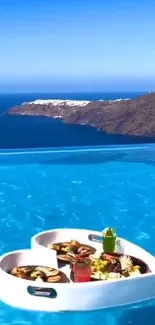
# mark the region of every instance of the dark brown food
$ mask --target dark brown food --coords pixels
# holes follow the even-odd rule
[[[128,277],[129,276],[129,272],[126,270],[124,271],[122,271],[122,275],[125,277]]]
[[[77,252],[77,247],[76,246],[72,246],[71,244],[70,249],[70,251],[76,254]]]
[[[121,265],[119,261],[120,260],[112,260],[112,263],[109,263],[108,268],[108,272],[121,273]]]

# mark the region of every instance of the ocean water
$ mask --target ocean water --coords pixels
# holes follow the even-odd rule
[[[37,99],[67,99],[86,100],[90,100],[126,98],[134,98],[142,93],[92,93],[60,94],[22,94],[14,95],[10,94],[0,95],[0,148],[24,148],[51,147],[92,145],[119,144],[141,143],[148,142],[154,142],[154,138],[119,136],[109,135],[102,132],[98,132],[95,128],[91,127],[70,124],[66,124],[59,120],[50,119],[45,117],[17,116],[2,114],[12,107],[27,101],[31,101]]]
[[[38,232],[52,228],[63,227],[76,227],[100,230],[109,225],[116,228],[117,234],[143,247],[155,255],[154,237],[155,229],[155,202],[154,198],[155,188],[155,145],[143,145],[139,146],[110,147],[81,148],[54,150],[44,150],[12,151],[6,152],[0,151],[0,254],[8,251],[30,247],[30,237]],[[93,312],[73,313],[48,313],[25,311],[9,307],[0,301],[0,325],[75,325],[81,324],[90,325],[148,325],[148,319],[150,324],[155,325],[155,300],[131,306]]]

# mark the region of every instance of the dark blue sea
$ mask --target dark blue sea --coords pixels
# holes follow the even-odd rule
[[[44,117],[16,116],[2,114],[0,117],[0,149],[9,148],[55,147],[69,146],[94,145],[125,144],[155,142],[154,138],[134,137],[110,135],[98,131],[92,127],[69,124],[66,124],[59,120],[56,120]],[[112,93],[86,93],[44,94],[0,94],[0,113],[2,113],[14,106],[22,104],[20,103],[31,101],[37,99],[62,99],[85,100],[98,100],[102,99],[107,100],[112,100],[120,98],[135,98],[143,93],[137,92],[122,92]]]

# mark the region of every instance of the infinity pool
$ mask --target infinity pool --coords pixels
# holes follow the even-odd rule
[[[1,254],[8,251],[30,246],[30,239],[32,235],[40,231],[58,227],[74,227],[101,230],[108,225],[116,228],[118,235],[132,241],[148,250],[155,255],[155,145],[143,145],[139,146],[115,147],[76,148],[55,150],[47,149],[21,151],[0,151],[0,250]],[[0,303],[0,324],[37,325],[77,325],[81,324],[98,325],[125,325],[129,324],[138,325],[148,324],[148,314],[150,323],[155,324],[155,301],[130,307],[89,313],[62,313],[52,314],[30,312],[14,309]]]

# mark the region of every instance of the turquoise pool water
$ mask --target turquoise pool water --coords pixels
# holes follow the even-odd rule
[[[11,250],[29,247],[31,236],[37,232],[57,227],[77,227],[100,230],[109,225],[115,227],[119,235],[142,246],[155,255],[155,145],[142,145],[140,146],[116,147],[77,148],[56,150],[46,149],[21,151],[0,151],[0,254]],[[14,309],[0,303],[0,324],[29,325],[72,325],[84,324],[113,325],[142,325],[147,324],[148,316],[151,324],[155,324],[155,301],[126,308],[117,308],[113,310],[84,313],[60,313],[54,314],[38,313]]]

